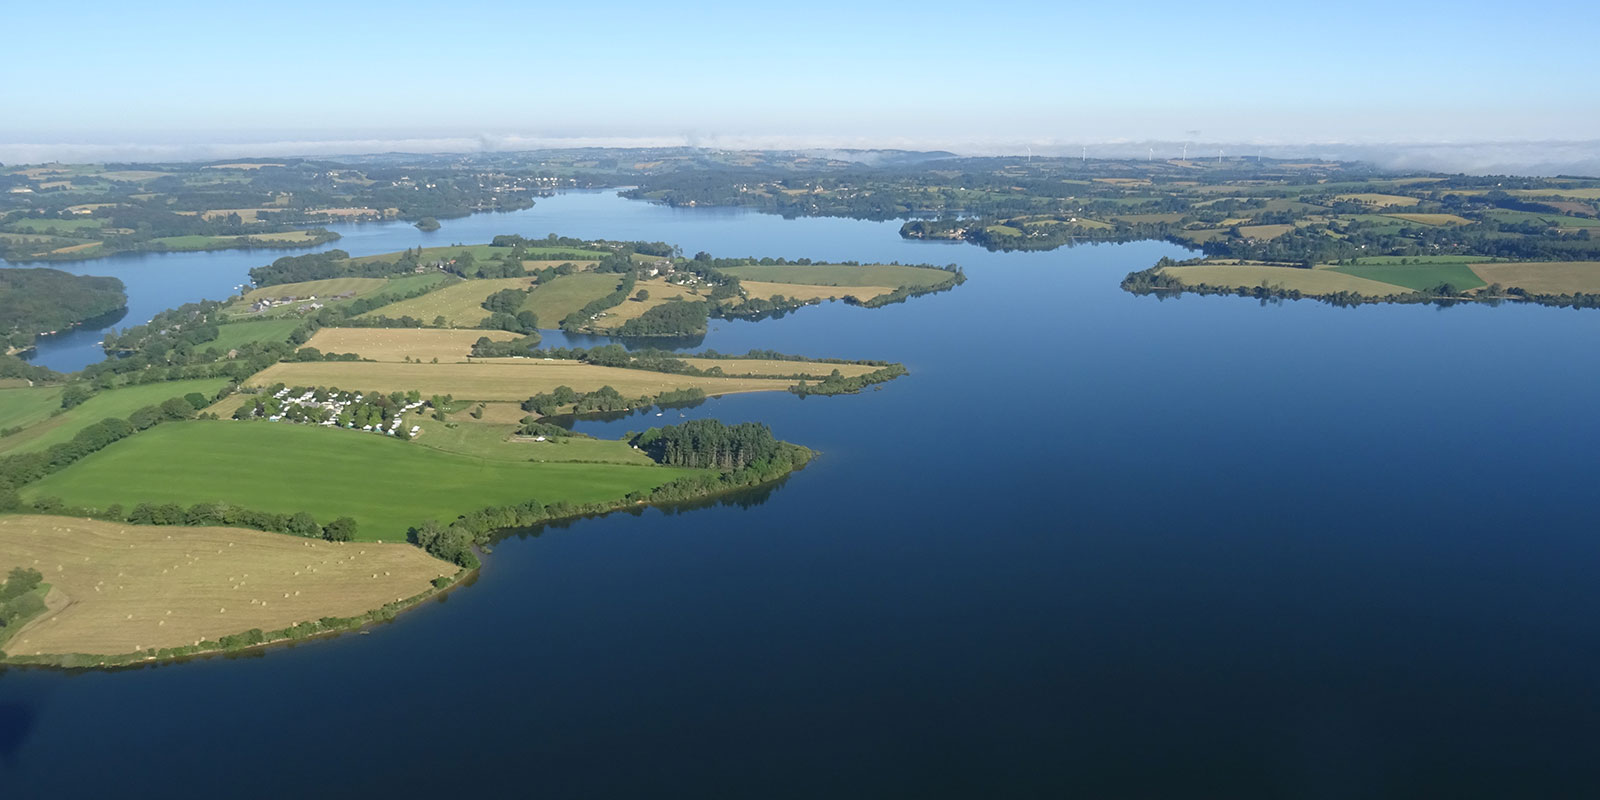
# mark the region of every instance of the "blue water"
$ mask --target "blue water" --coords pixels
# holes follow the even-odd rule
[[[1177,250],[1154,242],[1017,255],[899,239],[892,224],[659,208],[596,193],[560,195],[524,212],[450,221],[432,236],[399,226],[368,226],[338,245],[357,253],[518,233],[661,239],[713,253],[962,263],[971,279],[957,290],[871,311],[832,303],[763,323],[715,322],[703,346],[903,360],[913,374],[855,397],[732,396],[680,413],[769,422],[779,436],[823,451],[820,459],[776,489],[706,508],[611,515],[510,538],[496,546],[477,582],[367,635],[117,673],[0,673],[0,784],[8,798],[199,788],[252,797],[487,793],[523,796],[1580,797],[1600,794],[1600,541],[1594,523],[1598,313],[1531,307],[1335,307],[1217,297],[1156,300],[1120,292],[1119,278]],[[221,264],[221,253],[134,259],[127,276]],[[607,435],[678,419],[671,411],[578,427]],[[234,267],[213,267],[220,286],[240,282]]]

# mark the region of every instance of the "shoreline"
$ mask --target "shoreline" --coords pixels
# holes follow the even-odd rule
[[[475,583],[484,566],[459,569],[446,585],[433,587],[414,596],[375,608],[355,617],[335,618],[333,624],[298,637],[288,633],[302,624],[323,624],[322,619],[300,623],[265,634],[282,634],[266,640],[241,646],[224,646],[219,639],[204,649],[168,648],[113,654],[87,654],[75,653],[0,657],[0,674],[11,668],[70,671],[108,670],[116,671],[246,653],[261,653],[269,649],[359,632],[374,624],[394,622],[401,614],[417,609],[429,599],[440,598],[457,588]],[[756,484],[729,487],[695,496],[658,501],[618,499],[597,509],[582,509],[545,519],[535,526],[509,527],[495,530],[487,540],[473,543],[474,550],[483,555],[492,555],[492,543],[516,534],[557,524],[569,525],[583,519],[600,517],[622,511],[711,502],[740,492],[773,488],[806,467],[819,454],[808,449],[809,457],[788,471]]]

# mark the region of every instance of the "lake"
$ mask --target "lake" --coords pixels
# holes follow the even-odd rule
[[[1369,306],[1350,309],[1225,297],[1140,298],[1120,291],[1120,278],[1180,249],[1152,242],[1001,255],[967,245],[901,241],[896,224],[656,207],[601,193],[564,193],[525,211],[452,220],[430,235],[400,223],[348,227],[338,247],[360,254],[518,234],[667,240],[688,252],[962,264],[970,279],[958,289],[871,311],[832,303],[761,323],[714,321],[703,346],[904,361],[912,375],[854,397],[730,396],[685,411],[577,425],[606,435],[694,416],[767,421],[779,437],[821,450],[820,458],[776,488],[702,508],[615,514],[512,536],[498,544],[475,583],[367,634],[120,672],[8,671],[0,675],[0,784],[8,797],[204,791],[256,797],[471,793],[542,796],[1192,797],[1593,796],[1600,788],[1600,541],[1594,523],[1598,313],[1526,306]],[[280,252],[146,255],[66,266],[128,282],[131,324],[177,302],[222,295]],[[69,369],[86,357],[80,345],[41,345],[40,362]]]

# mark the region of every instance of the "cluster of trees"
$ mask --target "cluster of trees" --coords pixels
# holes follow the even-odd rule
[[[665,303],[646,310],[641,316],[627,321],[615,331],[619,336],[675,336],[705,333],[710,306],[705,302],[693,302],[679,301]]]
[[[843,376],[837,368],[827,377],[815,384],[810,384],[805,379],[788,389],[799,396],[852,394],[856,393],[868,386],[887,382],[907,374],[907,370],[902,364],[891,364],[873,372],[851,377]]]
[[[671,466],[718,469],[728,471],[739,470],[756,463],[770,461],[780,450],[780,444],[766,424],[750,422],[729,426],[715,419],[697,419],[676,425],[651,429],[634,437],[631,443],[660,463]]]
[[[413,272],[424,263],[421,246],[413,250],[402,251],[394,260],[352,260],[348,252],[338,249],[296,256],[285,256],[263,266],[252,268],[249,273],[252,281],[258,287],[342,277],[385,277],[397,274]]]
[[[11,347],[24,348],[32,345],[38,334],[65,330],[88,320],[105,317],[125,309],[127,300],[122,281],[113,277],[80,276],[52,269],[32,268],[0,269],[0,330]]]
[[[521,403],[522,410],[545,416],[552,415],[569,406],[571,413],[578,414],[621,411],[653,405],[654,398],[650,396],[627,398],[608,384],[592,392],[581,393],[563,385],[551,391],[532,396]]]
[[[478,568],[480,563],[473,548],[474,544],[487,542],[496,532],[516,528],[525,528],[556,520],[632,507],[645,503],[664,503],[696,499],[770,482],[804,466],[814,454],[804,447],[776,441],[761,448],[766,457],[745,463],[742,467],[680,478],[649,491],[631,493],[618,501],[586,504],[560,503],[545,505],[533,500],[511,505],[486,508],[463,515],[446,526],[430,519],[409,531],[408,540],[435,556],[468,569]]]
[[[0,584],[0,643],[7,637],[7,629],[16,627],[47,609],[44,600],[34,591],[43,583],[43,575],[38,571],[30,568],[16,567],[10,571],[5,581]]]

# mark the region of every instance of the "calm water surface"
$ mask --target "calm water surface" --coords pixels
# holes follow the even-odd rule
[[[519,233],[669,240],[691,252],[962,263],[971,279],[958,290],[872,311],[831,304],[763,323],[715,322],[704,346],[903,360],[912,376],[854,397],[733,396],[681,413],[758,421],[824,455],[776,490],[706,509],[614,515],[509,538],[497,546],[478,582],[368,635],[118,673],[0,673],[0,785],[6,797],[81,796],[189,787],[254,797],[484,793],[548,796],[1530,797],[1600,794],[1600,545],[1594,511],[1600,313],[1537,308],[1333,307],[1190,297],[1163,301],[1121,293],[1118,279],[1177,249],[1157,242],[1018,255],[898,239],[894,224],[668,209],[575,192],[521,212],[450,221],[432,235],[401,225],[352,226],[338,246],[358,254]],[[133,323],[179,301],[222,295],[277,252],[140,256],[72,266],[129,282]],[[579,426],[609,435],[678,419],[674,411]],[[66,369],[86,356],[66,345],[39,358]]]

